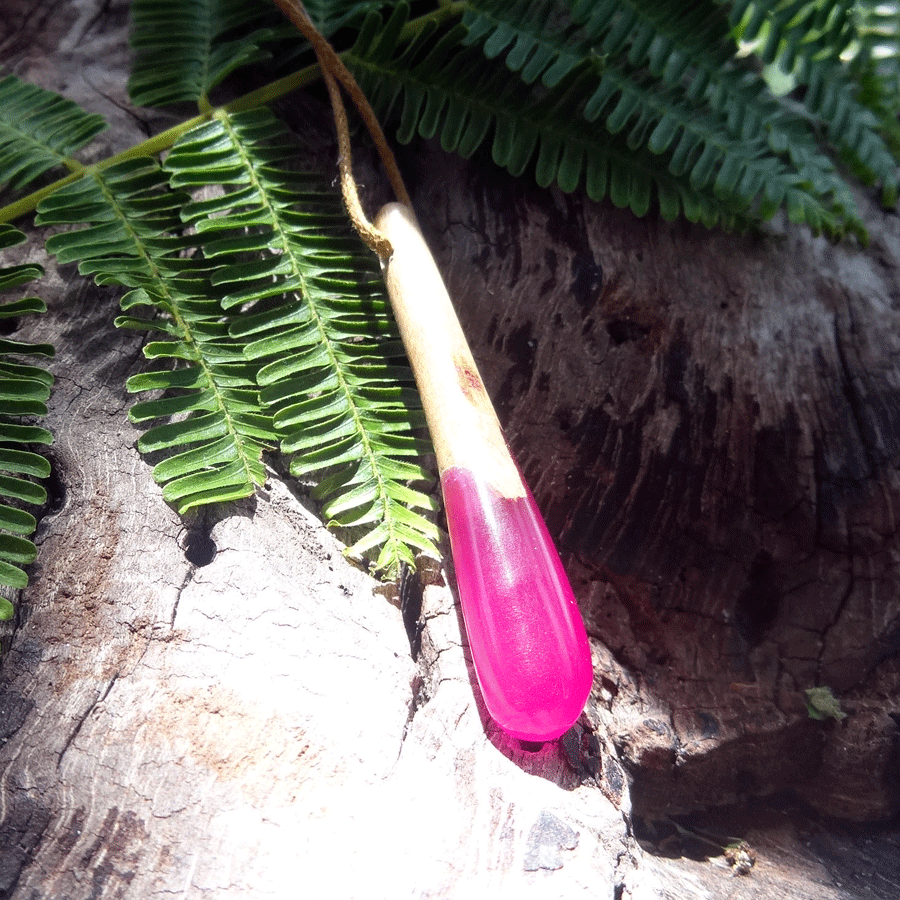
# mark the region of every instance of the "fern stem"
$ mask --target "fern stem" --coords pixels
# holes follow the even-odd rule
[[[70,173],[69,175],[50,184],[0,209],[0,223],[10,223],[23,216],[35,210],[39,202],[46,197],[51,195],[59,189],[81,178],[84,173]]]
[[[321,75],[319,64],[312,64],[242,96],[218,108],[211,108],[181,123],[163,131],[123,151],[68,175],[1,208],[0,223],[12,222],[34,211],[41,200],[85,175],[100,172],[121,162],[143,156],[156,156],[171,148],[180,137],[194,127],[210,120],[222,112],[233,114],[267,105],[288,94],[317,80]],[[464,2],[449,2],[437,9],[407,23],[400,34],[399,42],[404,43],[413,40],[429,21],[441,21],[461,13],[468,5]],[[337,54],[342,59],[350,53]]]
[[[367,460],[377,484],[377,493],[382,509],[386,511],[389,507],[390,497],[384,476],[378,464],[378,451],[374,447],[352,387],[345,375],[340,359],[322,316],[305,285],[307,280],[302,263],[296,257],[279,209],[268,200],[268,193],[260,183],[250,158],[245,155],[242,142],[235,132],[229,115],[221,113],[216,116],[227,131],[235,148],[240,155],[248,177],[256,190],[273,224],[285,254],[290,258],[294,273],[304,286],[298,293],[306,302],[310,315],[320,336],[321,345],[327,354],[331,369],[335,375],[339,390],[344,396],[356,432],[362,445],[362,457]],[[385,513],[384,519],[389,525],[391,541],[402,543],[402,539],[393,531],[393,518]]]
[[[197,125],[212,118],[214,110],[194,117],[160,133],[128,149],[68,175],[0,209],[0,223],[11,222],[20,217],[34,211],[41,201],[63,187],[86,175],[94,175],[125,161],[144,156],[154,156],[170,148],[181,135]]]
[[[317,80],[320,75],[318,64],[311,64],[302,69],[292,73],[246,94],[225,105],[222,109],[230,113],[238,113],[264,106],[288,94]]]

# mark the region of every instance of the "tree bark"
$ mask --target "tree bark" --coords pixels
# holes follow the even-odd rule
[[[871,247],[833,246],[791,228],[742,237],[663,223],[509,178],[483,159],[462,162],[421,141],[401,153],[401,165],[507,434],[561,548],[589,627],[596,664],[594,692],[583,717],[563,739],[534,748],[509,739],[490,722],[481,704],[454,601],[452,565],[428,566],[402,586],[403,612],[387,590],[347,562],[300,488],[275,476],[253,500],[181,519],[165,504],[126,420],[125,379],[140,368],[142,336],[113,328],[117,300],[30,250],[50,271],[39,289],[51,311],[22,334],[56,344],[52,499],[38,529],[39,559],[0,658],[0,899],[289,898],[302,895],[342,898],[503,896],[629,898],[894,898],[898,891],[900,660],[900,293],[900,222],[867,205]],[[94,148],[98,157],[131,145],[169,122],[128,108],[126,3],[68,5],[10,3],[0,51],[10,70],[106,115],[113,128]],[[819,722],[808,717],[804,691],[824,684],[838,696],[848,718]],[[335,155],[328,131],[316,131],[311,158],[327,176]],[[296,101],[328,121],[316,97]],[[748,847],[725,852],[735,836]]]

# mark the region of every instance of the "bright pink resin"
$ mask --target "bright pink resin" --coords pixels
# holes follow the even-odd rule
[[[463,616],[477,676],[488,712],[503,730],[518,738],[531,741],[552,740],[566,731],[580,715],[592,686],[592,668],[589,645],[581,616],[563,567],[531,494],[513,500],[503,498],[472,471],[454,466],[443,473],[441,481]]]

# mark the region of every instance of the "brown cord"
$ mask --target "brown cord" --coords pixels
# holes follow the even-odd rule
[[[392,250],[390,243],[372,224],[366,216],[359,199],[357,186],[352,173],[352,156],[347,116],[337,81],[345,88],[370,133],[397,199],[412,211],[412,205],[394,156],[371,106],[353,76],[331,45],[315,27],[300,0],[276,0],[277,4],[291,21],[312,44],[330,97],[339,147],[339,166],[343,198],[352,222],[363,241],[382,258],[390,257]]]
[[[338,162],[343,199],[352,223],[362,239],[380,258],[387,259],[392,253],[392,245],[375,227],[368,219],[360,201],[356,182],[353,176],[350,138],[346,113],[337,83],[329,71],[323,67],[322,74],[330,95],[337,135],[339,152]]]

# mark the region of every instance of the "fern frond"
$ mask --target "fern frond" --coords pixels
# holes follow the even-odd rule
[[[459,49],[466,32],[459,27],[442,33],[423,31],[408,47],[395,48],[404,21],[401,10],[382,27],[375,23],[363,28],[347,60],[379,111],[385,116],[399,107],[398,140],[437,136],[445,149],[467,155],[490,139],[493,161],[519,176],[532,162],[539,185],[555,182],[569,192],[583,182],[591,199],[608,198],[642,216],[655,201],[666,219],[683,213],[691,220],[734,227],[783,204],[817,230],[836,231],[843,227],[850,196],[826,159],[821,174],[812,163],[801,174],[771,154],[761,133],[750,134],[746,124],[735,123],[733,139],[712,114],[699,115],[687,102],[646,75],[639,78],[613,66],[599,67],[588,56],[551,87],[536,93],[507,67],[486,64],[478,46]],[[668,165],[660,163],[659,153],[669,153]],[[602,116],[604,127],[589,124]],[[811,197],[810,184],[819,192]]]
[[[767,218],[784,206],[793,222],[808,225],[815,233],[841,234],[845,229],[862,230],[852,194],[829,158],[819,151],[803,123],[783,115],[774,115],[768,121],[769,128],[757,126],[760,113],[746,115],[738,106],[729,107],[727,121],[711,109],[692,105],[675,91],[612,67],[601,73],[599,85],[584,107],[584,116],[590,121],[602,118],[608,131],[627,130],[628,145],[636,149],[644,145],[654,153],[662,154],[670,173],[677,178],[684,177],[699,195],[713,193],[747,218]]]
[[[786,73],[799,68],[805,79],[816,60],[825,58],[838,59],[855,38],[853,10],[857,0],[717,0],[721,5],[729,7],[729,20],[744,43],[758,42],[760,58],[766,63],[778,62]]]
[[[205,263],[196,252],[194,236],[184,234],[180,213],[189,196],[171,189],[157,162],[144,156],[90,174],[58,191],[38,207],[38,223],[55,225],[85,223],[86,227],[51,236],[46,247],[63,263],[78,261],[80,273],[94,275],[97,283],[128,288],[120,303],[125,314],[116,324],[156,331],[166,339],[149,342],[143,350],[146,358],[175,360],[175,366],[133,376],[127,384],[131,392],[162,391],[164,396],[136,404],[129,413],[133,422],[146,423],[161,419],[172,419],[149,428],[138,441],[139,451],[164,455],[154,468],[154,478],[163,485],[163,496],[181,512],[200,505],[248,496],[266,479],[260,454],[275,440],[270,418],[260,407],[253,369],[243,358],[241,344],[228,337],[229,318],[223,314]],[[160,318],[142,319],[131,313],[149,306]]]
[[[434,509],[434,500],[408,484],[433,478],[416,460],[426,447],[413,433],[422,425],[422,415],[376,263],[350,230],[338,198],[291,169],[295,149],[278,121],[265,110],[233,116],[220,112],[213,121],[188,133],[175,146],[164,163],[174,187],[208,191],[185,205],[182,217],[195,231],[199,250],[216,268],[213,278],[225,311],[239,311],[230,325],[230,335],[238,342],[248,341],[244,356],[261,366],[258,376],[262,399],[273,412],[283,451],[293,455],[292,474],[319,478],[315,491],[327,521],[362,535],[349,552],[357,554],[381,547],[375,567],[387,572],[412,559],[412,547],[435,552],[436,528],[425,514]]]
[[[859,86],[858,99],[877,116],[887,146],[895,158],[900,158],[900,48],[900,12],[893,4],[883,4],[873,0],[861,0],[853,6],[857,38],[856,52],[848,58],[845,53],[846,64]]]
[[[593,66],[599,82],[583,113],[591,122],[600,118],[612,133],[627,127],[631,146],[643,145],[664,156],[673,176],[689,175],[691,184],[703,194],[705,185],[751,215],[765,218],[783,205],[793,220],[827,233],[862,232],[853,196],[806,121],[770,94],[763,79],[736,58],[737,46],[723,14],[714,3],[697,4],[616,2],[574,3],[570,18],[554,31],[538,30],[528,10],[534,3],[503,4],[493,0],[475,0],[476,11],[466,13],[471,26],[468,41],[481,40],[486,54],[505,53],[507,65],[527,80],[543,73],[543,83],[550,84],[579,64]],[[881,178],[896,177],[896,165],[865,141],[869,161],[876,160]],[[857,105],[858,117],[872,119]]]
[[[36,547],[30,539],[36,528],[36,518],[22,506],[27,505],[41,506],[47,499],[46,489],[31,479],[47,477],[50,473],[49,461],[27,448],[33,444],[47,445],[53,441],[49,431],[32,423],[33,418],[47,415],[46,404],[54,377],[43,368],[20,361],[23,356],[53,356],[53,348],[45,344],[32,344],[6,339],[0,341],[0,584],[19,589],[27,586],[28,578],[22,567],[36,559]],[[0,266],[0,293],[6,293],[39,277],[44,270],[33,264]],[[32,296],[0,303],[0,320],[14,319],[26,314],[41,313],[47,309],[42,301]],[[0,225],[0,251],[27,241],[25,235],[10,225]],[[7,598],[0,597],[0,620],[10,619],[15,611]]]
[[[759,109],[760,90],[746,90],[746,69],[729,70],[736,47],[723,15],[713,5],[701,3],[686,6],[676,2],[641,3],[612,0],[596,3],[576,3],[567,17],[556,2],[523,0],[511,4],[492,0],[473,0],[462,19],[468,30],[467,45],[481,44],[486,58],[505,57],[506,65],[530,84],[540,77],[543,85],[551,88],[580,66],[590,65],[601,76],[608,67],[617,71],[619,81],[642,81],[699,106],[706,99],[720,112],[727,98],[731,107],[736,101],[741,108],[733,114],[745,121],[750,109],[757,109],[757,116],[768,111]],[[601,97],[608,88],[600,84],[596,94]]]
[[[858,3],[851,0],[737,0],[731,4],[730,21],[745,42],[757,41],[759,54],[764,63],[775,64],[802,88],[800,99],[814,125],[821,126],[832,144],[857,177],[866,184],[881,183],[884,205],[896,203],[900,181],[896,160],[881,135],[882,122],[862,100],[858,77],[841,56],[865,39],[857,13]]]
[[[863,0],[856,4],[854,9],[859,48],[853,61],[858,77],[868,70],[876,81],[876,86],[866,85],[874,96],[867,104],[877,108],[883,120],[888,115],[895,119],[900,109],[900,11],[893,5],[888,5],[872,0]]]
[[[848,232],[866,237],[853,195],[822,138],[827,137],[835,153],[866,183],[881,182],[885,204],[892,203],[898,182],[898,165],[880,134],[876,117],[848,92],[853,78],[826,58],[813,60],[805,111],[772,95],[764,79],[743,60],[726,16],[715,0],[686,7],[672,0],[647,3],[613,0],[564,4],[550,0],[472,0],[464,6],[465,45],[480,47],[486,60],[502,60],[529,90],[523,92],[487,62],[463,56],[453,33],[420,38],[402,51],[395,49],[402,22],[402,5],[381,30],[377,21],[363,27],[351,55],[370,76],[366,86],[380,96],[382,112],[393,106],[401,108],[399,139],[440,134],[443,146],[467,154],[480,141],[497,135],[497,122],[514,114],[522,121],[512,173],[519,174],[537,153],[536,172],[540,184],[555,180],[567,190],[583,177],[591,197],[607,196],[643,215],[654,195],[665,218],[685,212],[690,218],[726,226],[769,217],[783,207],[791,220],[837,237]],[[805,22],[808,29],[821,26],[817,19]],[[456,132],[465,139],[454,148]]]
[[[278,16],[273,13],[272,5],[264,0],[134,0],[131,7],[132,27],[130,42],[136,55],[127,89],[133,102],[145,106],[156,106],[185,101],[207,104],[210,91],[237,69],[266,57],[265,45],[285,33]]]
[[[724,16],[710,2],[685,5],[672,0],[644,3],[613,0],[585,3],[561,4],[552,0],[518,0],[510,4],[495,0],[473,0],[468,5],[462,20],[468,30],[467,45],[481,44],[486,58],[505,57],[506,65],[530,84],[540,78],[545,86],[552,87],[588,58],[618,60],[635,68],[646,65],[652,73],[670,85],[682,82],[689,61],[704,60],[709,69],[714,70],[733,55],[733,42]]]
[[[54,93],[19,80],[12,75],[0,79],[0,186],[7,185],[14,188],[24,187],[46,172],[58,166],[66,166],[71,169],[81,168],[72,159],[73,154],[107,127],[101,116],[84,112],[74,103]]]

